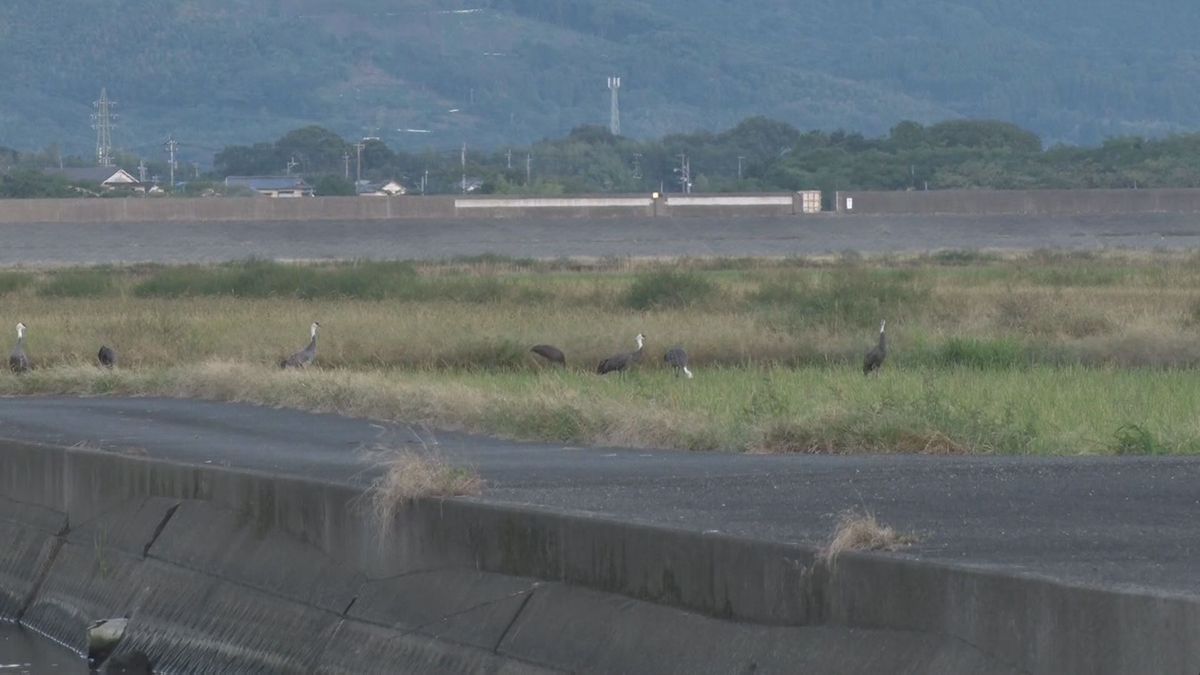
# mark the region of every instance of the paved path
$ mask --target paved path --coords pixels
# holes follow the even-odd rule
[[[490,253],[519,257],[604,256],[763,256],[809,255],[854,250],[868,253],[928,251],[938,249],[1090,249],[1123,248],[1144,250],[1200,248],[1200,215],[1157,214],[1071,217],[969,216],[839,216],[828,214],[808,217],[535,219],[361,221],[357,222],[305,222],[114,224],[37,224],[0,226],[0,266],[149,262],[167,263],[228,261],[251,256],[276,259],[433,259]]]
[[[214,464],[360,484],[368,482],[374,470],[364,459],[364,449],[382,444],[393,447],[430,445],[456,461],[474,464],[489,482],[483,500],[607,514],[620,519],[784,541],[820,544],[828,537],[837,514],[850,507],[870,508],[884,522],[920,536],[920,543],[907,554],[926,559],[1002,567],[1080,583],[1137,586],[1200,595],[1200,458],[1003,458],[766,456],[581,448],[509,442],[340,417],[241,405],[152,398],[0,398],[0,438],[89,447],[199,464]]]

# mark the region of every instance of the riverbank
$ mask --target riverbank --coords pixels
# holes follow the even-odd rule
[[[437,263],[282,264],[256,261],[217,266],[98,268],[0,272],[0,315],[28,324],[33,373],[0,375],[0,394],[162,395],[281,405],[539,441],[741,452],[1133,455],[1200,453],[1200,425],[1190,413],[1200,404],[1200,341],[1193,336],[1200,311],[1200,271],[1192,254],[992,254],[949,252],[933,256],[868,258],[846,255],[812,259],[640,261],[538,261],[488,257]],[[593,372],[599,359],[633,349],[637,332],[649,336],[645,358],[626,375],[601,377]],[[303,346],[311,320],[322,323],[316,366],[303,373],[279,371],[279,359]],[[862,377],[862,355],[877,339],[880,318],[888,318],[889,354],[880,374]],[[686,347],[696,379],[676,378],[661,358],[674,344]],[[552,343],[567,352],[566,369],[539,360],[528,349],[537,343]],[[92,366],[100,343],[116,347],[122,365],[112,372]]]
[[[796,663],[857,672],[1189,672],[1197,667],[1186,636],[1195,632],[1195,568],[1186,549],[1196,463],[1181,459],[833,458],[664,453],[525,446],[427,431],[396,429],[348,419],[242,406],[139,399],[18,399],[5,409],[4,427],[31,438],[58,439],[73,449],[8,441],[0,454],[0,520],[20,545],[3,552],[4,592],[23,597],[23,620],[53,635],[77,636],[85,617],[131,615],[129,649],[145,649],[159,663],[339,673],[395,669],[697,672],[789,669]],[[416,501],[395,512],[392,524],[377,520],[362,491],[372,476],[355,448],[403,442],[406,434],[456,463],[475,463],[487,483],[482,498]],[[842,553],[831,567],[821,554],[839,505],[864,507],[917,541],[895,554]],[[1120,535],[1097,542],[1097,527]]]

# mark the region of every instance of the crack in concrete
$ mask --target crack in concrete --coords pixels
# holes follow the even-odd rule
[[[149,551],[166,527],[168,523],[179,508],[183,502],[176,502],[167,510],[153,532],[149,540],[143,548],[142,557],[144,559],[149,556]]]
[[[540,585],[535,583],[527,593],[525,598],[498,639],[492,650],[493,653],[499,656],[499,651],[500,647],[509,634],[519,618],[524,611]]]
[[[65,543],[67,534],[70,530],[69,521],[66,521],[62,530],[50,539],[50,550],[46,559],[39,569],[33,584],[18,610],[14,619],[17,624],[22,624],[22,620],[37,598],[43,585],[49,576],[52,567]]]

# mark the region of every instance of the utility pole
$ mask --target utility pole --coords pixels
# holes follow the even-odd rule
[[[682,192],[690,195],[692,186],[690,171],[690,160],[686,154],[680,154],[680,166],[676,171],[679,175],[679,180]]]
[[[467,193],[466,162],[467,144],[464,142],[461,149],[461,163],[462,175],[461,190],[463,194]]]
[[[289,159],[287,163],[286,170],[286,175],[290,176],[292,168],[296,167],[300,163],[298,163],[293,155]]]
[[[362,152],[366,145],[361,141],[355,144],[357,155],[356,183],[361,181],[362,163]]]
[[[428,181],[429,173],[428,169],[425,169],[422,177],[421,184],[421,194],[423,197],[426,193]]]
[[[144,159],[141,159],[137,168],[139,176],[139,183],[146,183],[146,175],[147,167],[145,163]]]
[[[178,142],[170,135],[168,139],[164,145],[169,157],[170,183],[171,189],[173,192],[175,185],[176,154],[178,147]]]
[[[744,156],[738,156],[737,159],[738,163],[737,170],[737,176],[739,182],[743,179],[743,162],[745,158]]]
[[[621,134],[619,103],[619,92],[621,85],[621,77],[608,77],[608,88],[611,93],[610,116],[610,131],[612,135],[617,136]]]
[[[507,169],[510,170],[512,169],[512,151],[510,147],[506,152]]]
[[[344,179],[348,180],[349,176],[349,155],[348,151],[343,153],[344,169]]]
[[[93,128],[97,131],[96,152],[98,165],[108,167],[113,165],[112,154],[111,132],[116,116],[111,111],[117,104],[109,100],[107,95],[106,88],[102,88],[99,100],[93,103],[96,111],[92,116]]]
[[[531,182],[531,178],[532,156],[530,153],[527,153],[526,164],[526,180],[525,182],[526,186],[529,186]]]

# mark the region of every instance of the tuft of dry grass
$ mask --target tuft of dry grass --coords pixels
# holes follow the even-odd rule
[[[370,508],[380,523],[390,524],[399,510],[415,499],[463,496],[476,496],[482,493],[484,482],[475,469],[454,465],[442,456],[428,452],[417,452],[409,450],[378,450],[374,453],[378,464],[385,469],[371,484],[368,491]]]
[[[828,565],[832,565],[840,554],[846,551],[894,551],[901,547],[910,545],[916,541],[914,536],[897,533],[894,528],[880,524],[873,513],[869,511],[848,510],[839,517],[832,539],[822,552],[822,556]]]

